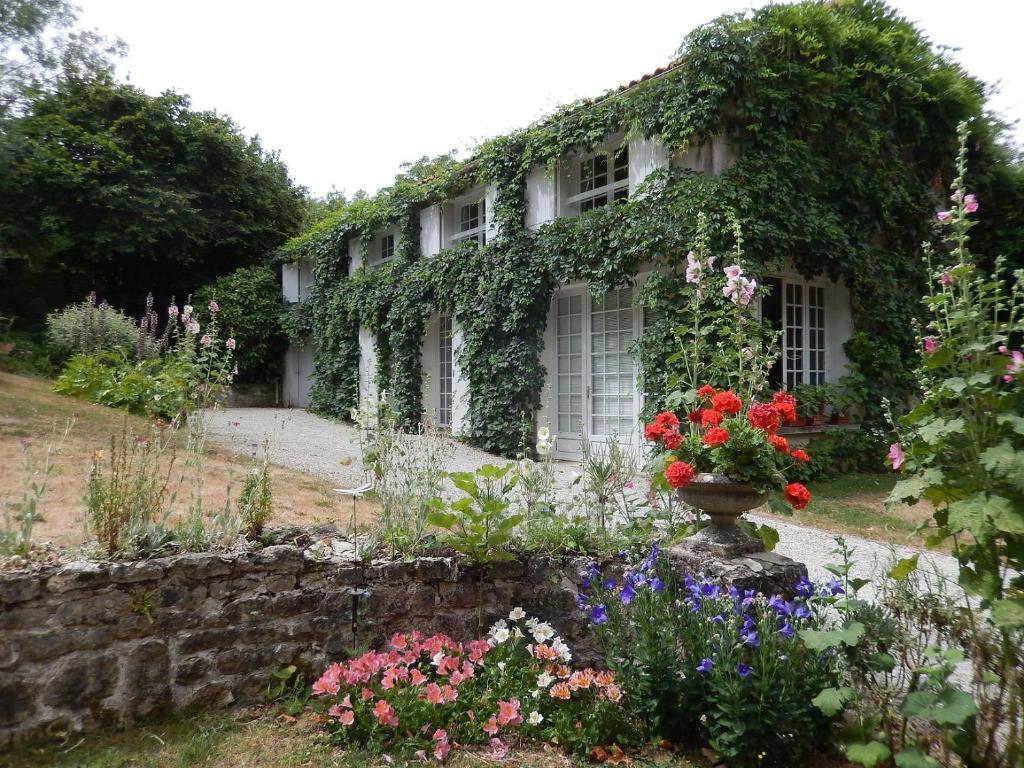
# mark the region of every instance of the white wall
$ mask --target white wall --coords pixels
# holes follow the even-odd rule
[[[312,380],[315,346],[312,341],[308,340],[304,343],[289,345],[285,358],[285,373],[283,385],[283,394],[285,405],[293,407],[307,407]]]
[[[658,169],[669,167],[669,155],[664,146],[653,140],[642,137],[634,137],[628,142],[629,154],[629,192],[630,196],[634,195],[638,186],[649,174]]]
[[[438,203],[420,210],[420,246],[423,257],[435,256],[443,246],[442,241],[441,226],[442,206]]]
[[[359,328],[359,344],[360,354],[358,371],[359,381],[359,391],[360,405],[365,399],[375,398],[377,394],[376,379],[376,365],[377,357],[375,336],[369,328]]]
[[[467,424],[470,393],[468,380],[465,376],[460,365],[459,358],[463,343],[463,335],[460,325],[453,319],[452,329],[453,337],[453,396],[451,432],[456,435],[461,434]]]
[[[738,158],[737,148],[724,136],[714,136],[709,142],[700,145],[694,144],[690,146],[685,150],[674,153],[671,158],[672,167],[688,168],[692,170],[710,175],[719,175],[725,172]]]
[[[491,242],[500,235],[500,225],[495,215],[494,210],[497,193],[497,187],[493,184],[488,184],[485,189],[485,195],[486,221],[487,225],[486,232],[486,242]]]
[[[428,418],[432,423],[437,423],[440,400],[439,381],[440,368],[439,351],[440,342],[439,335],[440,328],[439,317],[436,313],[429,318],[421,344],[420,359],[423,379],[422,386],[422,403],[424,416]]]
[[[299,301],[299,267],[298,263],[291,263],[282,265],[282,294],[285,301],[294,303]]]
[[[362,241],[357,238],[351,238],[348,242],[348,250],[350,263],[349,268],[349,272],[350,276],[356,272],[359,268],[363,266],[362,245]]]
[[[557,191],[556,179],[558,170],[551,171],[545,166],[535,166],[529,172],[526,178],[526,227],[535,228],[556,217]]]
[[[825,298],[826,371],[826,381],[835,382],[847,373],[849,362],[842,345],[852,336],[853,328],[849,290],[845,283],[828,281],[826,285]]]

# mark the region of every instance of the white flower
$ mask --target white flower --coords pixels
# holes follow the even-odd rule
[[[504,671],[506,664],[505,662],[498,662],[496,666],[498,667],[499,671]]]
[[[491,638],[494,643],[499,645],[505,643],[510,637],[510,631],[506,628],[503,627],[492,633]]]
[[[443,651],[440,651],[432,657],[432,663],[435,667],[440,665],[441,661],[445,655]]]
[[[536,711],[532,711],[528,716],[527,721],[532,725],[539,725],[544,719],[543,715]]]
[[[509,619],[516,621],[523,619],[527,616],[525,612],[521,607],[516,607],[512,609],[509,615]]]
[[[553,676],[546,672],[542,672],[537,679],[537,684],[538,688],[545,689],[556,679]]]
[[[187,317],[191,315],[193,311],[192,305],[185,304],[183,308],[183,316],[187,318]]]
[[[555,638],[551,645],[553,650],[555,650],[565,662],[569,662],[572,657],[571,652],[567,644],[566,644],[559,638]]]
[[[539,428],[537,435],[539,441],[546,443],[550,438],[550,431],[548,427],[544,426]]]
[[[539,643],[543,643],[555,636],[553,628],[548,623],[538,623],[532,630],[533,638]]]
[[[517,627],[515,627],[512,631],[512,636],[515,638],[522,638],[524,635],[522,631]]]
[[[526,620],[525,625],[531,630],[536,627],[539,622],[539,620],[534,617],[530,617],[530,618]]]

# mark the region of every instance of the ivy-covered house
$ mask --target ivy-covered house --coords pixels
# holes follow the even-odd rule
[[[726,16],[690,34],[672,65],[593,100],[571,104],[544,121],[485,143],[469,161],[420,161],[375,197],[354,203],[282,249],[284,295],[297,306],[293,346],[286,359],[286,399],[338,417],[375,390],[386,389],[403,419],[412,424],[424,416],[483,447],[511,456],[531,443],[537,426],[550,426],[562,457],[578,456],[581,437],[637,443],[640,410],[656,404],[672,343],[672,314],[698,211],[706,215],[722,253],[730,246],[731,217],[738,217],[744,236],[744,267],[771,289],[760,304],[761,315],[781,331],[782,356],[772,375],[779,386],[836,381],[855,365],[875,395],[899,392],[923,275],[919,244],[927,238],[958,120],[980,113],[981,86],[936,52],[914,28],[880,3],[861,1],[769,7],[747,16]]]

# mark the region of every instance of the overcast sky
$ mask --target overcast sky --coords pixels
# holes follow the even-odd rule
[[[350,194],[360,188],[373,191],[390,183],[402,162],[455,149],[462,153],[484,139],[527,124],[563,103],[622,84],[669,61],[686,33],[719,14],[750,8],[751,0],[622,0],[410,1],[276,0],[78,0],[83,25],[123,39],[130,47],[118,73],[151,94],[170,89],[190,94],[194,108],[216,110],[233,118],[247,134],[258,134],[266,148],[278,149],[294,180],[321,196],[335,187]],[[1024,118],[1024,58],[1020,34],[1024,5],[1012,0],[895,0],[891,4],[920,25],[935,43],[959,48],[957,55],[969,72],[1002,88],[991,104],[1011,120]]]

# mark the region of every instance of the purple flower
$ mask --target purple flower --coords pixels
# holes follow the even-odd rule
[[[753,672],[750,666],[744,663],[739,663],[736,668],[737,674],[742,678],[746,678]]]
[[[665,588],[663,582],[657,575],[651,580],[650,585],[652,591],[657,592],[662,592]]]
[[[703,581],[700,586],[700,595],[705,598],[709,598],[713,599],[718,597],[720,593],[718,585],[708,581]]]
[[[583,594],[577,594],[577,603],[578,609],[582,612],[587,609],[586,599]]]
[[[774,595],[769,601],[768,605],[775,611],[778,616],[789,616],[792,612],[792,606],[777,595]]]
[[[827,586],[830,591],[832,596],[836,596],[840,594],[845,594],[845,592],[840,581],[837,577],[834,576],[828,581]]]
[[[614,579],[609,578],[604,581],[601,587],[606,591],[613,589],[615,587],[616,583]]]
[[[813,595],[814,591],[814,584],[805,576],[801,576],[795,586],[795,593],[800,596],[805,597],[809,597]]]
[[[605,605],[603,604],[597,604],[591,610],[591,619],[594,625],[599,625],[608,621]]]
[[[792,638],[795,636],[795,632],[791,625],[787,622],[784,622],[782,626],[779,630],[779,634],[780,634],[787,638]]]
[[[212,340],[209,334],[204,334],[200,340],[200,344],[205,347],[211,346]]]
[[[711,618],[711,622],[716,624],[723,625],[725,622],[724,616],[721,614],[717,614]]]
[[[631,584],[627,582],[620,593],[620,600],[622,604],[627,605],[631,603],[635,595],[635,591]]]
[[[742,643],[754,649],[760,648],[760,643],[756,631],[752,630],[741,635]]]
[[[801,620],[805,620],[810,619],[812,615],[810,611],[806,606],[801,604],[796,607],[793,614],[794,618]]]
[[[713,667],[713,663],[712,659],[704,657],[699,665],[695,668],[697,672],[706,673],[710,671]]]
[[[208,305],[208,309],[211,313],[215,313],[219,311],[219,306],[215,300],[211,300]]]

